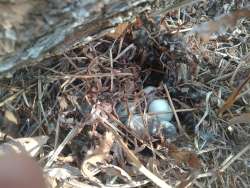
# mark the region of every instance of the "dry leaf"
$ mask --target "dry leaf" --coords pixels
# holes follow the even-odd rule
[[[4,118],[5,116],[5,119],[12,123],[14,123],[16,126],[18,123],[18,121],[15,115],[10,111],[5,111]]]
[[[224,104],[219,110],[219,112],[218,110],[220,116],[228,109],[232,106],[237,99],[238,96],[243,88],[247,83],[250,79],[250,74],[245,81],[237,88],[236,88],[228,98]]]
[[[234,13],[233,13],[229,15],[221,16],[215,19],[215,21],[210,21],[194,27],[192,31],[192,32],[196,32],[199,33],[199,34],[204,41],[208,41],[210,36],[214,33],[216,32],[220,33],[224,33],[228,28],[232,28],[236,26],[237,20],[238,20],[243,17],[250,17],[250,11],[246,8],[235,11]]]
[[[67,99],[64,97],[58,97],[59,104],[60,108],[62,111],[68,108],[68,106]]]
[[[238,116],[236,116],[229,120],[229,123],[232,124],[246,123],[250,123],[250,113],[244,113]]]
[[[185,163],[192,168],[196,169],[200,169],[202,166],[201,167],[201,162],[195,153],[190,152],[192,151],[185,150],[181,150],[179,149],[174,145],[173,144],[169,146],[169,155],[177,161],[177,163]]]
[[[107,36],[108,36],[114,39],[118,39],[123,33],[124,35],[124,33],[128,27],[129,25],[129,23],[125,22],[126,23],[122,23],[117,26],[116,27],[114,30],[107,34]]]
[[[95,173],[90,168],[97,165],[98,163],[102,163],[106,161],[105,160],[109,155],[109,153],[114,141],[114,137],[112,133],[110,132],[106,132],[106,133],[103,140],[101,140],[100,146],[95,149],[93,153],[89,156],[87,156],[85,160],[83,162],[81,168],[83,174],[91,179],[95,178],[93,177]]]
[[[0,146],[0,156],[9,153],[25,153],[32,157],[38,156],[37,155],[41,147],[47,142],[48,138],[48,136],[37,136],[39,137],[34,137],[20,138],[12,140],[9,141],[1,145]]]
[[[69,178],[73,178],[80,177],[81,175],[81,173],[79,169],[75,167],[67,165],[63,166],[65,167],[59,168],[50,168],[45,170],[46,173],[49,177],[58,179],[59,180],[65,180]]]

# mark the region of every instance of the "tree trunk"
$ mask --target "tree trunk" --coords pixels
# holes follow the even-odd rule
[[[12,53],[0,57],[0,77],[6,73],[13,71],[25,65],[31,65],[38,62],[55,55],[59,55],[75,46],[85,44],[89,42],[94,38],[98,38],[102,36],[118,24],[131,21],[141,14],[146,11],[153,17],[162,15],[169,11],[197,2],[193,0],[177,0],[179,1],[171,0],[129,0],[125,1],[121,0],[113,1],[109,1],[109,3],[102,7],[101,11],[98,13],[89,12],[90,16],[86,17],[86,14],[82,16],[81,15],[76,18],[69,18],[63,19],[59,22],[53,25],[53,28],[47,31],[41,36],[39,36],[34,40],[25,45],[22,49],[18,49]],[[92,9],[94,9],[100,1],[92,0]],[[90,9],[88,6],[86,10]]]

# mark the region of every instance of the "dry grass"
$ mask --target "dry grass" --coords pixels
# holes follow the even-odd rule
[[[24,68],[16,72],[11,79],[0,79],[0,115],[1,131],[12,137],[29,137],[43,135],[49,136],[49,141],[42,149],[38,158],[45,171],[50,177],[50,181],[62,187],[86,187],[90,185],[108,187],[151,187],[157,185],[161,187],[185,187],[189,185],[196,187],[248,187],[250,183],[250,147],[250,128],[249,123],[230,123],[231,119],[244,113],[249,113],[249,83],[245,83],[229,108],[225,109],[223,115],[219,116],[218,111],[234,90],[247,79],[250,72],[249,61],[249,21],[246,17],[238,20],[236,27],[222,34],[214,35],[204,42],[193,32],[188,32],[198,23],[209,20],[207,13],[212,10],[212,0],[210,4],[200,3],[194,7],[169,13],[165,17],[160,24],[146,18],[141,18],[142,26],[131,25],[117,38],[106,37],[93,41],[86,45],[70,51],[59,57],[51,58],[35,66]],[[168,99],[174,111],[176,125],[178,129],[178,136],[173,140],[166,139],[161,136],[152,137],[147,134],[142,138],[124,125],[117,108],[121,103],[126,107],[131,100],[136,104],[136,113],[145,114],[148,103],[142,89],[148,85],[153,85],[157,87],[157,96]],[[17,125],[3,117],[6,111],[13,112],[17,121]],[[88,173],[81,173],[82,164],[86,165],[88,161]],[[64,176],[52,175],[56,167]],[[227,4],[230,10],[242,5]],[[217,4],[216,8],[224,13],[221,5]],[[111,140],[104,136],[113,132]],[[105,146],[105,143],[112,143],[112,146]]]

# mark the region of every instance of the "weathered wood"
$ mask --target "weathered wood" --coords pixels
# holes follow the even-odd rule
[[[17,69],[23,65],[30,65],[41,61],[47,58],[55,55],[59,55],[75,46],[85,44],[94,39],[102,36],[110,29],[121,23],[131,21],[137,16],[146,11],[150,13],[155,16],[158,15],[163,14],[174,9],[182,7],[197,2],[197,0],[177,0],[179,1],[171,0],[130,0],[126,1],[119,1],[108,6],[103,11],[98,14],[88,18],[81,22],[77,21],[67,20],[64,24],[60,25],[55,25],[53,30],[40,37],[34,42],[31,43],[28,47],[21,51],[15,53],[9,56],[3,57],[0,63],[0,76],[5,75],[3,74]]]

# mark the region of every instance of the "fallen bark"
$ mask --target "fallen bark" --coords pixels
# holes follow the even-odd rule
[[[99,38],[102,36],[118,24],[125,22],[130,22],[142,13],[146,11],[153,16],[158,16],[172,10],[197,2],[197,0],[181,0],[177,1],[171,0],[166,1],[162,0],[157,1],[153,0],[130,0],[125,2],[121,1],[108,5],[106,7],[103,11],[82,21],[76,20],[67,20],[62,24],[54,25],[54,28],[49,32],[44,35],[39,37],[33,42],[32,42],[24,49],[7,56],[0,59],[0,76],[2,76],[6,73],[12,72],[25,65],[32,65],[52,56],[59,55],[72,48],[80,45],[84,45],[94,39]]]

